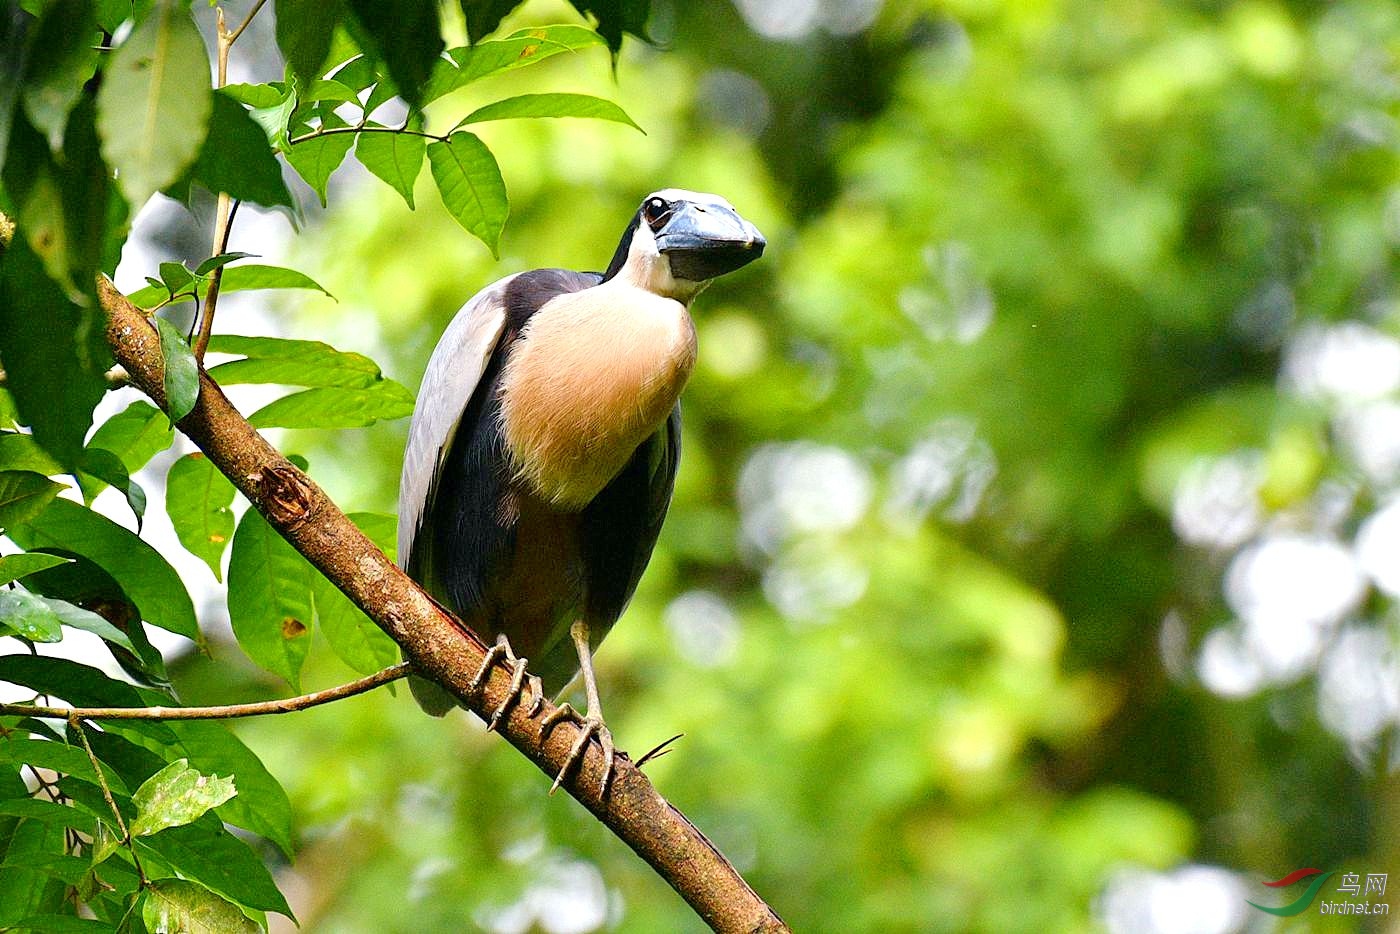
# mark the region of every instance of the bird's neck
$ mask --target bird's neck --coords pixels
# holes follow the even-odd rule
[[[622,470],[638,446],[664,423],[690,375],[696,356],[696,337],[686,304],[639,287],[621,275],[596,287],[556,297],[537,310],[511,349],[500,383],[502,431],[520,482],[559,508],[582,509]]]

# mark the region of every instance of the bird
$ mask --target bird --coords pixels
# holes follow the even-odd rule
[[[490,651],[470,685],[480,690],[492,665],[503,661],[512,667],[511,691],[487,722],[491,730],[530,685],[529,717],[537,715],[547,691],[558,696],[581,671],[587,701],[584,715],[565,702],[543,718],[541,740],[559,723],[572,720],[580,731],[550,790],[555,791],[595,737],[605,756],[600,795],[607,795],[617,753],[599,701],[592,654],[624,612],[650,559],[671,499],[681,448],[680,395],[695,365],[698,343],[689,305],[711,280],[757,260],[767,240],[721,196],[672,188],[648,194],[633,215],[603,273],[546,268],[509,275],[481,289],[452,319],[430,357],[412,415],[400,482],[398,537],[401,566],[426,592],[486,640]],[[421,707],[439,717],[458,703],[436,684],[416,677],[410,685]]]

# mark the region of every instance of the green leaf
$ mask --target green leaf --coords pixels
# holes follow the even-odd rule
[[[216,270],[240,259],[255,257],[255,254],[235,251],[216,255],[200,263],[194,273],[198,276],[207,276]]]
[[[92,633],[135,654],[136,649],[127,635],[101,616],[65,601],[49,597],[40,597],[62,624],[73,628]]]
[[[226,96],[255,109],[275,108],[282,104],[288,96],[288,88],[281,82],[274,83],[254,84],[243,83],[231,84],[219,89],[218,93]]]
[[[221,559],[234,530],[234,518],[231,508],[235,492],[234,485],[201,453],[195,452],[179,459],[172,465],[167,476],[166,508],[181,544],[209,566],[216,579],[222,580]]]
[[[29,471],[50,476],[63,473],[65,469],[43,449],[37,443],[31,435],[14,433],[0,432],[0,471],[12,470]]]
[[[521,0],[460,0],[460,5],[465,21],[469,42],[479,43],[481,39],[498,28],[501,20],[523,1]]]
[[[642,130],[623,110],[611,101],[585,94],[567,93],[541,93],[520,95],[491,103],[477,109],[461,120],[458,125],[502,119],[575,117],[599,119],[622,123]]]
[[[181,758],[170,763],[142,784],[131,797],[138,811],[136,819],[128,826],[131,836],[149,836],[167,828],[190,824],[212,809],[234,797],[236,791],[233,779],[203,774],[189,767],[188,760]]]
[[[182,875],[196,881],[235,903],[256,911],[277,911],[292,918],[291,910],[261,858],[243,841],[226,831],[211,814],[193,824],[169,829],[155,836],[139,839],[138,844],[144,857],[146,850],[152,851]]]
[[[159,265],[160,279],[169,293],[174,294],[194,282],[193,276],[183,263],[177,262],[161,262]]]
[[[22,553],[0,557],[0,585],[4,585],[46,569],[69,563],[71,559],[43,553]]]
[[[370,674],[396,662],[401,655],[397,644],[373,623],[363,612],[318,571],[313,588],[317,621],[331,648],[349,667],[362,674]],[[392,559],[395,554],[396,522],[394,517],[371,513],[353,513],[348,517]]]
[[[0,898],[0,926],[10,927],[25,917],[59,912],[68,888],[63,882],[36,868],[51,855],[61,853],[65,845],[65,830],[61,825],[22,818],[10,835],[5,854],[5,867],[0,876],[4,881],[4,898]]]
[[[178,575],[162,556],[138,537],[110,520],[78,504],[62,499],[53,499],[45,509],[26,524],[9,530],[10,537],[26,550],[49,549],[71,552],[91,560],[109,574],[141,611],[142,618],[155,625],[195,640],[200,638],[193,605]]]
[[[68,469],[77,464],[91,420],[93,408],[107,390],[104,374],[112,362],[105,341],[102,316],[96,307],[77,306],[48,275],[24,238],[15,236],[0,263],[0,363],[6,371],[8,385],[24,422],[32,427],[35,440]]]
[[[194,408],[199,396],[199,366],[189,345],[180,330],[163,318],[157,318],[156,322],[159,331],[164,365],[164,386],[169,417],[172,423],[178,422]]]
[[[624,33],[629,33],[647,42],[651,41],[646,31],[646,23],[649,17],[651,0],[570,0],[571,4],[582,14],[593,14],[597,22],[597,31],[605,40],[615,60],[620,49]]]
[[[11,930],[18,934],[111,934],[116,928],[105,922],[78,918],[69,915],[51,914],[31,915],[19,921]]]
[[[91,505],[97,494],[109,484],[123,493],[136,519],[139,533],[146,508],[146,495],[144,489],[130,477],[130,473],[116,454],[103,448],[89,446],[84,452],[78,475],[79,484],[83,491],[85,504]]]
[[[92,815],[78,808],[38,798],[26,797],[27,798],[0,800],[0,815],[25,817],[69,827],[91,834],[95,831],[96,823]]]
[[[472,133],[461,131],[452,134],[447,141],[437,141],[426,146],[433,176],[445,206],[459,224],[486,244],[494,256],[499,256],[500,237],[509,213],[509,204],[504,183],[495,159],[483,142]]]
[[[8,471],[0,471],[0,529],[10,530],[29,521],[41,513],[65,486],[39,474],[26,471]]]
[[[261,934],[260,926],[245,916],[238,907],[197,883],[176,879],[158,879],[149,884],[142,905],[142,920],[150,934]]]
[[[311,594],[312,568],[255,510],[249,509],[244,515],[234,536],[228,576],[228,609],[234,635],[249,657],[264,668],[286,679],[296,691],[300,689],[300,672],[310,647],[313,610]]]
[[[0,761],[13,765],[27,764],[69,775],[94,785],[98,784],[97,774],[86,752],[81,748],[63,743],[16,736],[0,739]],[[104,769],[103,776],[113,790],[125,794],[126,786],[119,776],[109,769]]]
[[[554,25],[518,31],[505,38],[452,49],[446,53],[450,61],[435,62],[433,74],[424,92],[425,103],[483,77],[503,71],[534,64],[558,54],[602,44],[602,38],[593,30],[578,25]]]
[[[366,388],[312,388],[278,399],[249,416],[249,422],[256,428],[282,427],[287,428],[346,428],[365,427],[377,421],[398,419],[412,414],[414,403],[413,395],[400,384],[386,378]]]
[[[194,160],[204,139],[212,103],[209,60],[201,38],[186,7],[171,0],[164,0],[139,24],[107,64],[98,97],[98,129],[102,139],[102,155],[117,172],[118,185],[134,209],[142,205],[150,195],[176,180]]]
[[[357,159],[373,174],[388,184],[402,196],[410,209],[414,208],[414,185],[423,164],[426,148],[426,138],[417,135],[404,133],[367,132],[358,134],[355,151]]]
[[[130,475],[141,469],[157,454],[169,448],[174,438],[173,431],[164,413],[146,401],[138,400],[103,423],[94,433],[88,444],[88,448],[100,448],[110,451],[119,457]]]
[[[192,178],[211,192],[224,192],[237,199],[271,207],[282,206],[295,209],[295,202],[283,179],[282,170],[261,124],[239,103],[225,94],[215,93],[213,97],[208,134],[190,173]]]
[[[336,0],[279,0],[276,4],[276,41],[297,79],[304,87],[322,75],[335,28],[344,14],[342,4]]]
[[[287,133],[289,121],[297,105],[297,101],[294,88],[280,83],[253,87],[269,87],[277,91],[278,95],[272,103],[257,103],[249,115],[263,130],[269,141],[277,150],[285,153],[288,148],[288,138]],[[266,95],[260,94],[259,101],[267,100]]]
[[[221,283],[221,293],[250,290],[282,288],[310,289],[319,291],[331,297],[329,292],[305,274],[287,268],[257,264],[248,264],[226,268]],[[133,303],[143,308],[153,308],[167,298],[164,290],[148,287],[127,296]],[[191,300],[187,297],[183,297],[170,304]]]
[[[434,63],[444,48],[436,0],[401,0],[391,5],[375,0],[348,0],[348,6],[365,29],[356,33],[357,40],[371,43],[404,99],[413,107],[420,103],[422,86],[426,83]]]
[[[24,638],[34,642],[52,643],[62,641],[61,621],[43,599],[23,591],[5,589],[0,591],[0,623]]]
[[[287,146],[285,152],[288,162],[316,193],[323,208],[327,203],[327,185],[330,177],[343,161],[354,141],[354,134],[344,133],[316,136]],[[324,129],[344,129],[347,125],[344,121],[329,115],[323,123]]]
[[[52,139],[60,137],[69,113],[81,94],[83,86],[92,76],[99,54],[96,49],[100,37],[92,4],[86,0],[57,0],[47,6],[35,27],[29,44],[30,52],[22,85],[21,100],[34,125]]]
[[[110,721],[104,724],[105,729],[166,758],[183,755],[200,772],[232,775],[241,793],[217,809],[219,819],[267,837],[286,854],[291,854],[291,807],[284,790],[253,752],[220,723],[211,721],[181,721],[166,723],[150,721]],[[0,656],[0,680],[63,699],[73,706],[97,707],[102,706],[125,707],[173,704],[167,694],[116,681],[96,669],[64,659],[14,654]],[[4,741],[0,741],[0,756],[4,755]],[[84,763],[87,757],[78,751]]]
[[[209,348],[211,352],[243,355],[245,359],[218,364],[208,372],[223,385],[266,383],[320,387],[367,387],[382,379],[380,368],[369,358],[359,353],[340,351],[322,342],[265,337],[214,335]]]

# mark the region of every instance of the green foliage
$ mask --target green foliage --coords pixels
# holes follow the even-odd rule
[[[170,763],[143,783],[131,797],[138,814],[127,830],[133,836],[147,836],[169,828],[190,824],[212,809],[232,798],[237,793],[231,779],[204,775],[189,767],[188,760],[180,759]]]
[[[172,464],[166,477],[166,508],[181,545],[203,560],[217,579],[222,579],[221,566],[222,556],[234,532],[234,517],[231,509],[236,491],[231,482],[202,453],[196,452],[179,459]]]
[[[102,156],[117,172],[118,184],[129,203],[139,206],[152,194],[175,181],[194,159],[206,134],[213,96],[208,84],[209,63],[204,45],[186,9],[172,0],[158,0],[151,14],[143,18],[106,66],[98,101],[98,129],[103,141]]]
[[[439,140],[428,145],[427,153],[433,175],[448,211],[461,226],[479,238],[491,249],[493,256],[499,256],[499,240],[509,212],[509,203],[496,161],[484,143],[475,135],[463,131],[454,133],[445,141]]]

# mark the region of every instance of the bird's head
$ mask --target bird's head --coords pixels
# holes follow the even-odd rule
[[[717,195],[668,188],[647,196],[631,220],[604,278],[620,277],[641,288],[686,302],[713,279],[741,267],[760,257],[766,245],[764,237],[723,198]]]

